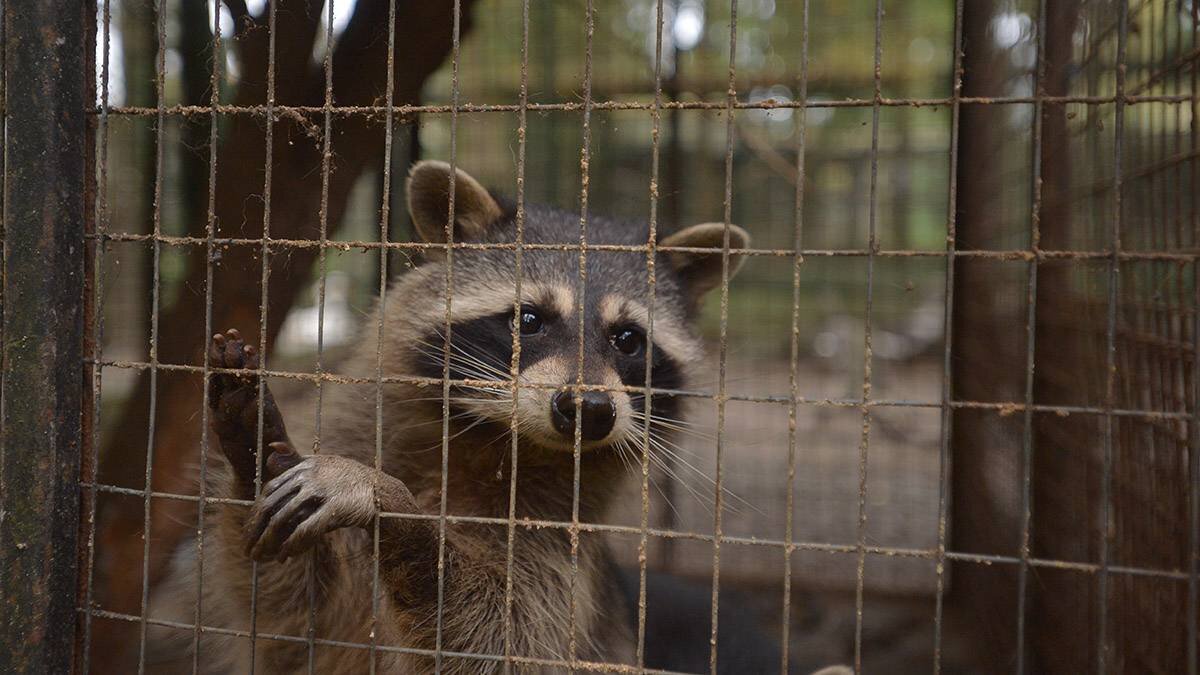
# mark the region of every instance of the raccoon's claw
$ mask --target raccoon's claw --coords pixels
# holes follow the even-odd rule
[[[325,533],[345,527],[368,525],[378,509],[374,495],[375,471],[349,458],[331,455],[318,455],[304,458],[266,485],[248,520],[246,552],[254,560],[284,559],[301,553],[316,544]],[[280,464],[287,461],[287,455],[280,452]]]
[[[280,476],[288,470],[300,463],[303,459],[287,441],[277,441],[267,445],[270,450],[266,464],[267,474],[272,478]]]
[[[232,466],[240,484],[240,493],[243,498],[252,497],[256,471],[259,466],[256,452],[258,432],[259,390],[258,374],[254,372],[259,366],[259,354],[253,345],[246,345],[240,333],[234,328],[223,334],[215,334],[209,343],[208,354],[209,365],[216,368],[241,370],[235,373],[224,372],[211,374],[209,382],[209,403],[212,426],[221,442],[221,448]],[[268,448],[275,450],[277,445],[292,452],[282,417],[270,391],[264,384],[262,401],[264,450],[261,475],[265,480],[279,473],[271,473],[268,460],[273,453],[264,451]],[[291,462],[281,468],[280,473],[296,462]]]

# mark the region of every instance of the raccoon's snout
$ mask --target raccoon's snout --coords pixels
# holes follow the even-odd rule
[[[617,409],[612,397],[606,392],[587,391],[581,395],[581,435],[584,440],[594,441],[604,439],[612,430],[616,421]],[[554,395],[551,401],[551,416],[554,428],[566,438],[574,438],[576,411],[574,396],[570,391],[560,391]]]

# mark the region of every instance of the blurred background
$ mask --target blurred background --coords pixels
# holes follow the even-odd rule
[[[724,218],[727,144],[732,144],[730,218],[753,233],[755,247],[786,253],[751,257],[729,289],[727,407],[721,478],[726,495],[720,565],[721,591],[742,599],[763,632],[779,638],[786,604],[791,658],[797,669],[861,658],[864,669],[895,672],[1012,670],[1020,655],[1031,670],[1095,666],[1103,642],[1125,667],[1165,673],[1186,660],[1189,559],[1196,478],[1191,429],[1195,300],[1197,8],[1191,1],[1122,2],[741,0],[737,3],[735,55],[730,56],[731,6],[710,0],[664,0],[660,67],[656,69],[657,3],[650,0],[595,0],[590,55],[590,100],[626,104],[683,103],[660,111],[657,219],[660,232]],[[189,468],[198,462],[200,376],[187,370],[160,370],[152,387],[144,363],[199,365],[204,336],[225,325],[266,328],[273,370],[334,372],[381,286],[411,266],[410,252],[368,245],[412,240],[402,186],[409,165],[420,158],[449,159],[497,191],[516,194],[523,18],[519,0],[465,0],[456,72],[449,3],[398,3],[394,104],[509,106],[509,110],[365,112],[330,115],[330,155],[323,154],[326,54],[334,105],[387,106],[387,2],[338,0],[330,31],[323,1],[279,1],[275,68],[265,67],[264,0],[213,2],[114,0],[97,8],[97,217],[101,380],[95,440],[101,493],[94,567],[96,603],[117,613],[140,613],[143,517],[151,525],[147,578],[154,583],[170,550],[195,520],[195,504],[141,493],[194,494]],[[648,220],[655,120],[649,111],[600,108],[590,116],[589,210]],[[531,104],[581,104],[585,98],[587,4],[539,0],[528,4],[527,98]],[[669,474],[656,468],[649,502],[652,527],[712,534],[717,407],[697,400]],[[524,192],[527,200],[577,209],[581,186],[582,114],[554,108],[527,113]],[[652,537],[648,566],[711,588],[712,543]],[[271,248],[267,308],[259,313],[262,243],[209,243],[204,237],[259,238],[266,219],[275,238],[336,241],[328,247]],[[1177,573],[1152,589],[1101,585],[1112,563]],[[1097,626],[1121,620],[1158,616],[1163,643]],[[266,116],[211,107],[263,105],[271,88],[277,103],[308,108],[280,115],[267,134]],[[1130,518],[1129,550],[1163,554],[1120,560],[1109,524],[1115,513]],[[636,484],[610,522],[637,526],[642,502]],[[1052,628],[1030,615],[1078,625],[1077,640],[1051,648]],[[732,63],[737,102],[806,106],[723,111]],[[636,565],[636,537],[612,537],[623,563]],[[702,329],[715,348],[720,332],[715,294]],[[1125,249],[1179,254],[1114,261],[1113,241]],[[282,379],[271,384],[279,397],[300,396],[308,384]],[[1121,458],[1146,459],[1151,477],[1122,473]],[[1074,573],[1030,565],[1031,557],[1079,563]],[[1166,413],[1151,424],[1136,414],[1112,423],[1113,408]],[[95,617],[96,634],[130,630],[119,618]],[[121,663],[98,639],[95,663]],[[1116,103],[1117,87],[1155,100]],[[1123,592],[1149,605],[1123,614]],[[1102,376],[1119,346],[1117,383]],[[1120,271],[1119,313],[1108,298]],[[961,552],[949,571],[938,552]],[[805,544],[786,557],[779,541]]]

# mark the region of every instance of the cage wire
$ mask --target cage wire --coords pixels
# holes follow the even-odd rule
[[[162,628],[189,636],[192,672],[205,669],[204,635],[303,644],[312,673],[318,649],[402,653],[504,666],[647,673],[648,578],[661,571],[698,585],[707,596],[709,638],[694,645],[715,673],[729,602],[749,603],[755,626],[778,639],[780,671],[846,661],[859,670],[1067,670],[1196,672],[1200,571],[1200,469],[1197,465],[1197,129],[1200,8],[1188,0],[1083,2],[827,3],[806,0],[509,2],[315,3],[319,21],[285,2],[99,3],[88,36],[98,73],[88,152],[87,311],[76,669],[97,672],[124,662],[150,673],[149,631]],[[317,453],[327,388],[363,385],[374,392],[374,468],[383,470],[385,385],[410,382],[441,392],[441,499],[434,515],[386,513],[373,518],[371,641],[359,645],[318,633],[314,570],[306,570],[307,628],[295,636],[258,631],[260,570],[251,573],[249,630],[209,623],[201,603],[204,575],[197,575],[191,623],[151,615],[151,593],[185,533],[203,569],[207,504],[248,502],[209,494],[208,381],[226,371],[195,350],[233,320],[258,343],[258,452],[268,377],[280,400],[312,390]],[[517,377],[521,332],[514,331],[509,381],[451,379],[454,256],[488,248],[513,251],[517,286],[511,310],[519,323],[524,252],[555,249],[579,255],[574,400],[605,387],[584,381],[583,294],[589,253],[612,252],[645,258],[652,346],[657,253],[698,251],[659,246],[659,235],[708,218],[725,224],[721,281],[702,329],[713,345],[709,380],[686,390],[662,390],[651,381],[618,391],[684,398],[710,436],[687,435],[677,457],[656,457],[647,415],[633,479],[608,522],[580,518],[582,417],[575,416],[571,520],[533,523],[517,517],[517,407]],[[365,307],[408,302],[388,295],[389,282],[427,248],[446,252],[441,378],[384,376],[384,319],[377,320],[374,374],[342,372],[348,326]],[[452,385],[499,387],[513,393],[508,515],[500,519],[453,513],[447,500]],[[516,194],[515,244],[454,242],[454,172],[445,244],[410,241],[398,183],[418,156],[440,157]],[[465,522],[505,529],[504,652],[466,655],[444,648],[446,528]],[[385,643],[379,635],[381,519],[435,521],[439,532],[437,636],[433,650]],[[560,661],[513,651],[514,541],[524,527],[560,529],[571,542],[571,647]],[[580,541],[602,537],[637,577],[634,663],[582,661],[574,624]],[[374,46],[380,91],[340,91],[337,74],[365,64],[338,46],[354,39],[354,13],[370,11],[389,28]],[[580,240],[546,245],[525,242],[527,203],[579,206]],[[589,244],[593,212],[650,220],[645,245]],[[418,66],[401,18],[435,21],[446,60]],[[739,279],[730,284],[730,223],[748,226],[757,242]],[[317,93],[298,91],[282,65],[318,68]],[[255,167],[242,166],[226,139],[254,138]],[[288,31],[313,30],[312,50],[297,55]],[[221,200],[238,183],[256,185],[235,209]],[[223,308],[248,287],[257,298],[248,312]],[[198,296],[204,323],[174,310]],[[354,151],[361,138],[382,139],[381,155]],[[122,454],[100,449],[113,434],[127,436]],[[254,91],[245,100],[230,92],[231,76]],[[430,78],[411,83],[399,70],[421,67]],[[192,43],[196,18],[205,23],[206,46]],[[207,54],[198,73],[186,50]],[[302,228],[288,221],[316,208]]]

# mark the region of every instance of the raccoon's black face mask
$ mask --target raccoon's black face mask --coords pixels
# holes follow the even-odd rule
[[[740,227],[709,223],[689,227],[657,242],[653,292],[649,283],[648,226],[590,216],[587,225],[587,243],[601,248],[580,250],[580,216],[535,205],[526,208],[518,230],[516,209],[493,196],[468,175],[439,162],[422,162],[413,168],[408,185],[410,211],[417,233],[427,244],[446,244],[448,230],[454,242],[468,244],[448,254],[445,247],[431,248],[417,273],[421,296],[408,299],[409,305],[423,307],[412,320],[421,336],[413,356],[418,375],[452,379],[451,410],[466,424],[511,425],[514,413],[519,436],[546,448],[566,450],[639,444],[645,427],[665,429],[678,422],[680,400],[671,393],[687,387],[686,373],[704,354],[692,325],[700,296],[734,275],[743,257],[726,253],[747,247],[749,237]],[[452,188],[454,225],[447,228]],[[493,249],[472,248],[470,244],[501,244]],[[518,239],[534,248],[514,249]],[[450,320],[447,326],[447,288]]]

